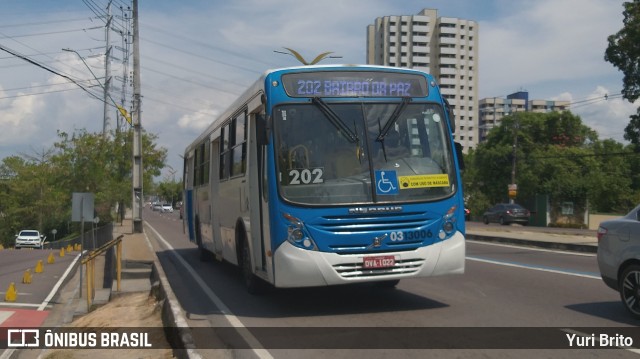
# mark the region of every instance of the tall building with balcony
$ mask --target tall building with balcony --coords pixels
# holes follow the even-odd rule
[[[518,112],[535,112],[539,113],[568,110],[570,105],[570,101],[538,100],[529,100],[529,94],[525,91],[519,91],[502,98],[494,97],[481,99],[479,102],[479,117],[480,121],[479,132],[479,138],[480,142],[485,140],[490,130],[499,125],[503,117]]]
[[[412,68],[431,73],[437,79],[442,93],[454,109],[456,118],[455,140],[463,146],[464,153],[471,148],[475,148],[479,141],[478,132],[478,60],[479,26],[475,21],[446,17],[439,17],[436,9],[424,9],[416,15],[384,16],[375,19],[374,23],[367,26],[367,64]]]

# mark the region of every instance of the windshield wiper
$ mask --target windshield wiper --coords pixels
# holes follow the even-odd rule
[[[412,99],[408,97],[404,97],[401,102],[396,108],[381,130],[376,140],[382,142],[384,138],[399,117],[411,100]]]
[[[311,102],[318,107],[325,116],[348,140],[352,143],[358,143],[359,139],[356,133],[349,128],[340,118],[322,99],[318,97],[314,97]]]

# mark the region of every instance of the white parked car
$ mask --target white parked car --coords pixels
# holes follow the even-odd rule
[[[167,212],[171,213],[173,212],[173,208],[171,204],[169,203],[164,203],[163,202],[161,211],[163,212]]]
[[[16,235],[15,244],[15,249],[26,248],[37,248],[42,249],[46,238],[44,235],[40,235],[39,231],[35,230],[22,230]]]
[[[602,279],[606,285],[619,292],[622,302],[628,311],[635,317],[640,319],[640,204],[625,216],[617,219],[602,222],[598,229],[598,247],[597,258]]]

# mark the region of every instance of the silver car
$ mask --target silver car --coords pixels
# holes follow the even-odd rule
[[[620,293],[621,300],[629,312],[636,318],[640,318],[640,204],[625,216],[617,219],[602,222],[598,229],[598,249],[597,256],[600,273],[605,284]]]

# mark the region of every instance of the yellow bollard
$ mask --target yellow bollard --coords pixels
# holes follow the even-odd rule
[[[76,251],[80,251],[81,249],[80,244],[75,244],[74,246],[74,250]]]
[[[42,273],[43,271],[43,264],[42,260],[39,260],[35,268],[35,273]]]
[[[54,257],[53,252],[51,252],[48,257],[47,262],[49,264],[53,264],[55,262],[55,258]]]
[[[65,250],[63,246],[60,250],[59,255],[60,257],[64,257],[65,255]]]
[[[9,287],[6,293],[5,294],[5,301],[9,302],[13,302],[16,301],[17,297],[17,293],[14,282],[12,282],[9,286]]]
[[[67,247],[66,252],[69,253],[73,250],[73,248],[70,243],[69,245],[68,243]]]
[[[1,243],[0,246],[0,250],[4,250],[4,247]]]
[[[30,284],[32,281],[32,275],[30,269],[27,269],[24,274],[23,277],[22,283],[25,284]]]

